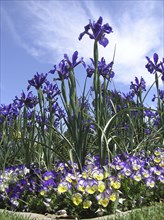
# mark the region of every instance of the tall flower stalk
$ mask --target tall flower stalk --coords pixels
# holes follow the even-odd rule
[[[90,38],[94,40],[94,46],[93,53],[94,61],[93,59],[94,71],[93,85],[94,95],[94,105],[95,123],[97,134],[97,145],[99,150],[100,160],[102,165],[103,163],[104,165],[107,154],[106,155],[107,150],[109,153],[108,144],[104,145],[104,141],[102,138],[103,134],[103,130],[109,119],[107,116],[108,115],[107,110],[107,105],[106,101],[107,97],[107,89],[111,78],[113,78],[114,74],[112,74],[112,68],[113,62],[110,63],[112,64],[107,65],[105,64],[104,59],[103,57],[100,63],[99,61],[98,44],[98,43],[103,46],[106,47],[108,44],[108,40],[105,36],[105,34],[109,34],[112,32],[112,28],[110,27],[108,23],[103,25],[102,26],[103,20],[100,16],[97,22],[92,21],[94,22],[89,21],[89,24],[84,27],[85,31],[80,34],[79,39],[81,39],[84,35],[85,34],[89,35]],[[104,80],[102,85],[99,77],[103,76]],[[89,72],[91,75],[91,69]]]

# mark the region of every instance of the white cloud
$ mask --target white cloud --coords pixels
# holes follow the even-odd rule
[[[163,34],[161,30],[163,30],[162,17],[162,6],[159,2],[151,1],[138,2],[133,3],[128,1],[124,1],[124,4],[117,3],[120,8],[110,15],[107,8],[102,5],[99,1],[29,1],[17,2],[17,9],[15,9],[14,13],[19,12],[15,20],[8,22],[12,31],[17,37],[19,42],[32,56],[49,62],[53,64],[59,62],[62,58],[64,53],[66,53],[70,56],[75,50],[78,50],[80,55],[86,58],[92,57],[92,52],[93,42],[86,35],[79,43],[78,39],[79,33],[83,31],[83,27],[88,23],[89,18],[96,19],[102,14],[105,23],[109,21],[115,32],[109,35],[110,45],[106,48],[100,47],[100,56],[104,56],[110,63],[113,55],[114,46],[116,43],[117,47],[114,67],[116,74],[115,81],[127,84],[134,79],[135,76],[143,76],[150,85],[153,81],[153,76],[147,73],[144,67],[146,61],[145,56],[148,55],[152,56],[155,51],[161,56],[163,55],[162,46]],[[11,12],[9,16],[13,16]],[[110,5],[112,8],[112,3]]]

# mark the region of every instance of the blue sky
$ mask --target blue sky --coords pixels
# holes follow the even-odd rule
[[[36,72],[43,73],[47,72],[63,58],[63,54],[67,53],[70,57],[76,49],[79,53],[79,57],[84,57],[85,61],[90,64],[89,59],[92,55],[93,41],[86,36],[80,41],[78,39],[79,33],[83,32],[83,27],[88,23],[88,19],[97,20],[100,15],[104,18],[104,23],[108,23],[112,27],[114,32],[108,36],[109,44],[106,48],[100,47],[100,59],[103,55],[108,63],[112,60],[115,43],[117,48],[116,51],[114,70],[116,74],[114,80],[116,88],[124,92],[129,89],[130,82],[133,81],[135,76],[143,77],[149,86],[153,81],[154,77],[148,73],[145,68],[146,61],[145,56],[152,56],[156,51],[162,59],[164,55],[164,2],[159,0],[132,0],[107,1],[99,0],[82,1],[50,0],[45,1],[11,0],[1,0],[1,46],[0,50],[1,54],[0,61],[1,61],[0,76],[0,103],[9,104],[16,95],[19,96],[22,90],[26,91],[27,85],[27,81],[32,78]],[[85,73],[80,71],[78,74],[78,80],[81,81],[84,77]]]

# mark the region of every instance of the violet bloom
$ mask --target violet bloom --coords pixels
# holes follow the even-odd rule
[[[92,23],[90,19],[89,22],[89,24],[84,27],[85,31],[80,34],[79,37],[79,39],[80,41],[85,34],[89,35],[90,39],[93,39],[99,42],[99,44],[105,47],[108,45],[108,40],[105,36],[105,34],[111,34],[109,33],[113,32],[111,27],[110,27],[108,23],[107,23],[103,25],[102,26],[103,20],[104,19],[100,16],[98,20],[96,21],[98,22],[93,21]],[[91,33],[88,31],[91,30]]]
[[[50,70],[49,73],[54,74],[56,71],[57,70],[56,65],[54,65],[54,69]]]
[[[48,171],[44,173],[43,176],[44,180],[48,180],[56,177],[56,173],[53,171]]]
[[[155,182],[153,178],[151,177],[147,177],[149,178],[145,179],[145,183],[147,187],[153,188],[155,186]]]
[[[67,54],[64,54],[64,59],[62,60],[61,61],[58,66],[57,73],[58,71],[59,78],[55,79],[57,80],[68,79],[70,75],[70,71],[74,68],[81,63],[82,63],[85,68],[85,64],[82,57],[81,59],[77,61],[78,57],[78,53],[79,52],[75,51],[72,56],[72,58],[71,62]],[[51,73],[54,70],[50,70]],[[54,71],[56,71],[55,69]]]
[[[60,91],[57,85],[58,84],[53,84],[48,81],[46,82],[46,86],[44,86],[43,93],[47,94],[47,98],[50,99],[52,99],[59,94],[60,94]]]
[[[159,89],[158,92],[159,97],[163,102],[164,100],[164,90],[160,89],[162,90]],[[157,99],[158,99],[158,95],[157,97],[154,93],[152,101],[154,102],[156,98]],[[164,81],[164,80],[163,79],[163,81]]]
[[[11,108],[11,104],[9,105],[1,105],[0,108],[0,115],[4,116],[8,116],[10,112]]]
[[[156,114],[150,109],[145,109],[144,111],[144,115],[149,118],[151,119],[152,118],[156,117]]]
[[[131,82],[130,90],[131,88],[133,90],[135,94],[138,94],[139,92],[146,91],[146,84],[145,80],[141,77],[140,82],[139,80],[136,76],[135,79],[135,83]]]
[[[47,74],[42,74],[44,73],[38,74],[37,72],[35,76],[34,74],[34,77],[30,80],[28,80],[29,86],[28,84],[27,90],[29,90],[31,86],[35,87],[37,90],[42,87],[42,85],[46,80]]]
[[[147,69],[149,73],[154,74],[156,72],[162,73],[162,77],[161,78],[163,82],[164,80],[164,57],[161,62],[158,62],[159,59],[158,54],[154,53],[153,57],[153,61],[151,60],[150,59],[150,58],[146,56],[146,58],[148,62],[145,66]]]
[[[43,182],[43,186],[47,188],[47,189],[51,189],[55,187],[56,185],[53,179],[51,178],[47,180],[44,180]]]
[[[106,62],[103,56],[101,59],[101,61],[98,61],[98,74],[102,76],[107,79],[110,79],[114,77],[114,72],[112,70],[113,62],[111,62],[108,64],[106,64]],[[94,74],[95,70],[95,64],[93,59],[91,58],[92,63],[93,67],[92,66],[88,66],[87,71],[87,76],[90,77]]]
[[[129,92],[125,94],[126,93],[122,93],[124,99],[128,102],[134,102],[133,97],[134,99],[135,93],[134,95],[134,91],[129,91]]]
[[[19,99],[16,95],[14,102],[17,102],[18,101],[20,106],[24,106],[23,105],[27,107],[32,108],[35,106],[36,106],[37,102],[38,102],[37,97],[32,94],[32,92],[30,92],[26,95],[23,91],[21,94],[21,96]]]
[[[126,163],[122,171],[123,174],[128,177],[132,174],[132,171],[129,165],[127,164]]]

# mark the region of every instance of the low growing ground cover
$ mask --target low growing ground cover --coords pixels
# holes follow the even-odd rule
[[[6,168],[0,177],[1,184],[0,207],[18,211],[22,210],[43,213],[49,212],[56,213],[58,209],[70,216],[77,217],[95,217],[99,215],[113,213],[117,208],[121,211],[125,211],[130,209],[147,205],[151,205],[152,201],[160,202],[164,196],[163,186],[164,182],[163,173],[163,165],[164,151],[158,147],[152,154],[147,154],[146,156],[143,150],[139,155],[133,156],[126,153],[122,155],[117,155],[110,164],[107,160],[104,167],[99,162],[99,157],[88,155],[85,161],[85,164],[81,174],[76,163],[73,164],[69,161],[71,168],[65,163],[61,163],[55,164],[54,169],[49,171],[46,168],[42,169],[33,164],[29,169],[24,165]]]
[[[150,205],[154,202],[162,202],[164,198],[163,186],[164,182],[164,101],[164,91],[161,87],[164,80],[164,58],[161,62],[155,52],[152,59],[146,57],[146,68],[150,74],[154,74],[154,83],[147,89],[143,76],[139,79],[135,76],[135,81],[130,83],[130,91],[126,93],[110,89],[113,78],[118,75],[114,72],[114,54],[113,59],[108,65],[103,57],[99,60],[98,45],[105,47],[109,44],[106,34],[112,34],[113,30],[108,23],[104,24],[101,16],[96,22],[89,21],[84,30],[79,36],[80,41],[86,34],[93,42],[93,57],[90,65],[86,65],[83,58],[78,59],[78,51],[74,52],[71,59],[65,54],[59,65],[55,65],[48,73],[36,73],[32,79],[28,81],[27,94],[23,91],[20,96],[15,96],[12,104],[0,106],[0,208],[5,208],[16,211],[26,211],[30,212],[63,214],[75,218],[90,218],[115,213],[116,210],[125,211],[135,208]],[[74,70],[81,63],[87,74],[82,92],[77,89],[77,81]],[[156,93],[152,96],[153,108],[144,103],[152,89]],[[86,91],[88,77],[93,81],[90,90]]]

